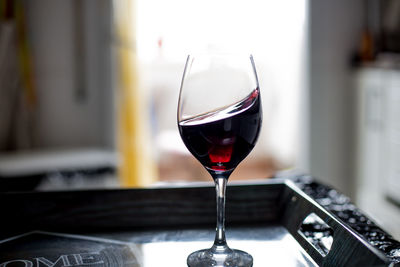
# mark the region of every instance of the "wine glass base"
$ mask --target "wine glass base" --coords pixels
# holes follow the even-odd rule
[[[239,250],[230,249],[226,252],[216,252],[211,249],[204,249],[192,253],[187,257],[187,263],[189,267],[211,267],[209,266],[218,267],[252,267],[253,263],[253,259],[251,255],[243,251]]]

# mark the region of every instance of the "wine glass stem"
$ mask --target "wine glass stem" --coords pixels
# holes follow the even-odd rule
[[[216,234],[213,249],[218,250],[224,250],[228,249],[225,236],[225,198],[227,179],[224,177],[219,177],[215,178],[216,193],[217,215],[217,219]]]

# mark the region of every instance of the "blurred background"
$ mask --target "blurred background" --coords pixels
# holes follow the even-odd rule
[[[230,180],[268,179],[283,171],[294,171],[310,174],[318,181],[329,185],[351,197],[356,204],[396,237],[400,237],[400,119],[400,0],[356,0],[352,1],[304,0],[293,1],[251,0],[204,0],[0,0],[0,191],[36,190],[41,191],[98,188],[138,187],[211,180],[209,175],[187,150],[180,138],[176,122],[176,111],[180,84],[186,57],[189,53],[225,49],[253,54],[258,72],[263,103],[264,123],[256,149],[238,166]]]

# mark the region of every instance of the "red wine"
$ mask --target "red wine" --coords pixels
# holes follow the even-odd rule
[[[189,150],[201,163],[205,167],[210,171],[219,172],[232,171],[250,152],[253,148],[257,140],[261,126],[262,116],[259,89],[257,88],[243,100],[228,107],[179,122],[179,126],[180,134],[186,146]]]

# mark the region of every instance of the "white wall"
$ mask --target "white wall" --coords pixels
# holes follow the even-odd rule
[[[114,141],[113,116],[113,96],[111,82],[111,50],[110,46],[111,38],[111,1],[105,0],[66,1],[62,0],[36,0],[24,2],[26,6],[27,25],[30,37],[38,99],[36,127],[36,148],[72,147],[113,147]],[[81,21],[78,14],[82,14]],[[79,21],[83,24],[80,28]]]
[[[363,14],[363,1],[359,0],[350,1],[340,0],[335,1],[325,0],[309,0],[308,53],[308,86],[309,92],[308,121],[309,127],[306,141],[309,145],[308,154],[308,171],[320,181],[336,188],[348,195],[352,196],[354,187],[353,148],[353,130],[354,99],[353,76],[349,62],[353,53],[357,48],[362,30]]]

